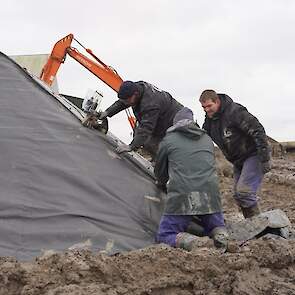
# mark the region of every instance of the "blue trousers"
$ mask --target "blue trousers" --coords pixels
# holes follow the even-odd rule
[[[185,232],[193,218],[193,216],[189,215],[163,215],[161,219],[156,239],[157,243],[164,243],[169,245],[175,248],[177,234],[181,232]],[[223,213],[217,213],[202,215],[197,215],[201,222],[201,226],[203,226],[206,235],[209,235],[212,230],[217,227],[223,227],[225,226],[224,222]]]
[[[234,197],[237,203],[240,207],[247,208],[251,207],[256,205],[258,201],[257,192],[261,185],[263,178],[263,174],[260,161],[257,155],[247,158],[242,167],[234,166]]]

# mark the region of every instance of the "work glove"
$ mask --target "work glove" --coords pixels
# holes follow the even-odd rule
[[[271,161],[265,161],[267,162],[262,162],[261,165],[263,174],[264,174],[268,173],[271,169]]]
[[[106,119],[108,115],[109,114],[105,111],[101,112],[100,111],[97,115],[97,119],[102,120]]]
[[[157,188],[164,192],[166,195],[167,193],[167,188],[166,184],[160,183],[159,181],[155,181],[155,186],[156,184]]]
[[[92,128],[96,123],[97,118],[93,115],[89,115],[89,113],[82,121],[82,125],[85,127]]]
[[[115,152],[119,154],[132,151],[132,147],[131,149],[130,145],[122,144],[123,145],[119,145],[115,150]]]

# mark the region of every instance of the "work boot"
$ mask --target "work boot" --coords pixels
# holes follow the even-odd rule
[[[194,235],[190,234],[186,232],[181,232],[177,234],[176,239],[176,247],[179,248],[181,248],[190,251],[197,248],[207,247],[208,248],[212,248],[213,244],[211,240],[207,237],[198,237]]]
[[[211,231],[210,235],[212,238],[214,242],[215,247],[218,248],[224,248],[226,249],[228,244],[229,236],[229,235],[225,227],[216,227]]]
[[[250,218],[254,216],[260,215],[261,212],[259,207],[257,203],[256,205],[255,205],[251,207],[245,208],[241,207],[242,213],[245,219],[246,218]]]

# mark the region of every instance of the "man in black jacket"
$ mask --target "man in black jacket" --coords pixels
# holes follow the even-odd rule
[[[119,99],[103,112],[100,115],[99,119],[104,119],[115,115],[126,108],[131,107],[136,118],[137,124],[132,142],[128,145],[121,145],[115,150],[119,153],[128,152],[143,147],[154,157],[157,151],[159,143],[165,135],[166,130],[173,124],[173,119],[175,115],[183,106],[178,102],[168,93],[159,89],[153,85],[143,81],[136,82],[128,81],[124,81],[120,87],[118,94]]]
[[[213,90],[205,90],[201,95],[199,100],[206,114],[205,121],[203,127],[225,155],[226,159],[232,163],[234,168],[234,197],[242,212],[245,218],[251,217],[260,213],[258,202],[257,192],[261,184],[264,174],[270,170],[270,149],[267,141],[267,137],[263,127],[256,117],[249,113],[245,107],[233,101],[230,97],[225,94],[218,94]]]

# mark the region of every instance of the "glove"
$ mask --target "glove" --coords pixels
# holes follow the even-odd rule
[[[92,115],[90,115],[88,114],[84,119],[83,121],[82,119],[82,125],[85,127],[92,128],[96,123],[96,117]]]
[[[156,181],[155,184],[157,187],[159,189],[165,193],[167,194],[167,188],[166,184],[161,183],[158,181]]]
[[[262,162],[261,165],[263,174],[264,174],[268,173],[271,169],[271,162],[269,161],[265,161],[267,162]]]
[[[132,151],[132,147],[131,149],[130,145],[122,144],[123,145],[119,145],[116,149],[115,152],[117,152],[119,154]]]
[[[105,111],[101,112],[100,111],[97,115],[97,119],[102,120],[106,119],[108,115],[109,114]]]

